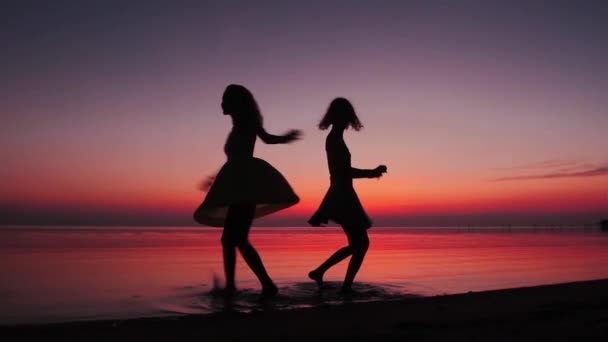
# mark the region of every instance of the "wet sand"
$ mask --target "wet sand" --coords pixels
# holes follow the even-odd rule
[[[268,310],[246,314],[231,312],[226,312],[200,316],[183,316],[167,318],[146,318],[118,321],[79,322],[44,325],[1,326],[0,333],[4,341],[27,340],[49,340],[53,339],[97,341],[172,341],[176,340],[209,341],[355,341],[361,340],[412,341],[608,341],[608,279],[600,280],[461,294],[408,299],[382,302],[354,303],[291,311]]]

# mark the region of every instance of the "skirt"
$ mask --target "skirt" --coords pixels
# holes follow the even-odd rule
[[[319,226],[322,224],[326,224],[331,220],[339,224],[346,229],[369,229],[372,225],[371,221],[364,210],[356,193],[352,186],[344,185],[339,186],[331,186],[325,196],[320,206],[307,223],[313,226]]]
[[[257,158],[230,160],[224,164],[216,176],[204,200],[194,213],[194,220],[203,225],[223,228],[229,207],[234,204],[255,204],[256,208],[254,216],[255,218],[267,215],[292,206],[299,202],[299,199],[281,173],[264,160]]]

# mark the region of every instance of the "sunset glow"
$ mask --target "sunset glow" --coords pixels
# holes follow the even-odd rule
[[[256,225],[306,225],[329,185],[324,143],[326,132],[315,128],[332,98],[342,95],[352,101],[365,128],[359,132],[348,131],[345,136],[355,168],[372,168],[385,163],[389,171],[381,180],[357,180],[354,187],[376,225],[592,224],[608,214],[608,159],[605,134],[608,124],[608,76],[605,19],[590,7],[573,10],[567,5],[548,11],[537,4],[480,4],[396,2],[354,4],[284,3],[263,5],[203,2],[186,9],[157,4],[128,4],[118,9],[109,5],[73,6],[63,12],[49,4],[33,9],[25,5],[9,9],[1,15],[8,26],[1,84],[3,91],[1,106],[0,224],[92,224],[193,225],[192,212],[206,195],[198,189],[198,182],[218,171],[225,160],[222,148],[232,123],[220,110],[221,95],[227,83],[242,83],[252,91],[262,109],[266,130],[279,135],[292,128],[304,130],[303,140],[287,145],[265,145],[258,140],[255,153],[281,171],[302,200],[297,206],[258,221]]]

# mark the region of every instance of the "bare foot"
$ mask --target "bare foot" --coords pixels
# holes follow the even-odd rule
[[[278,292],[278,287],[273,283],[263,286],[261,294],[262,299],[263,298],[267,298],[274,297]]]
[[[319,288],[320,289],[324,288],[323,287],[323,274],[320,272],[316,270],[310,271],[308,275],[310,279],[314,280]]]
[[[229,297],[235,295],[236,291],[236,287],[232,285],[233,286],[227,286],[222,290],[222,294],[225,296]]]
[[[341,288],[340,290],[340,294],[349,296],[354,294],[354,292],[351,285],[344,284]]]

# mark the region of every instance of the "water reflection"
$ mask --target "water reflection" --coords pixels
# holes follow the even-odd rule
[[[218,288],[210,288],[206,284],[197,287],[189,286],[175,290],[178,295],[167,297],[157,303],[158,309],[165,313],[176,314],[203,314],[215,312],[238,312],[247,313],[256,311],[293,309],[300,308],[308,308],[347,303],[378,301],[399,300],[420,297],[420,295],[409,292],[407,285],[393,284],[370,283],[364,282],[356,283],[353,287],[354,292],[350,294],[344,294],[340,292],[341,282],[326,282],[324,289],[320,291],[314,282],[300,282],[279,286],[279,294],[271,298],[262,298],[258,290],[251,288],[240,289],[234,294],[228,295]]]

